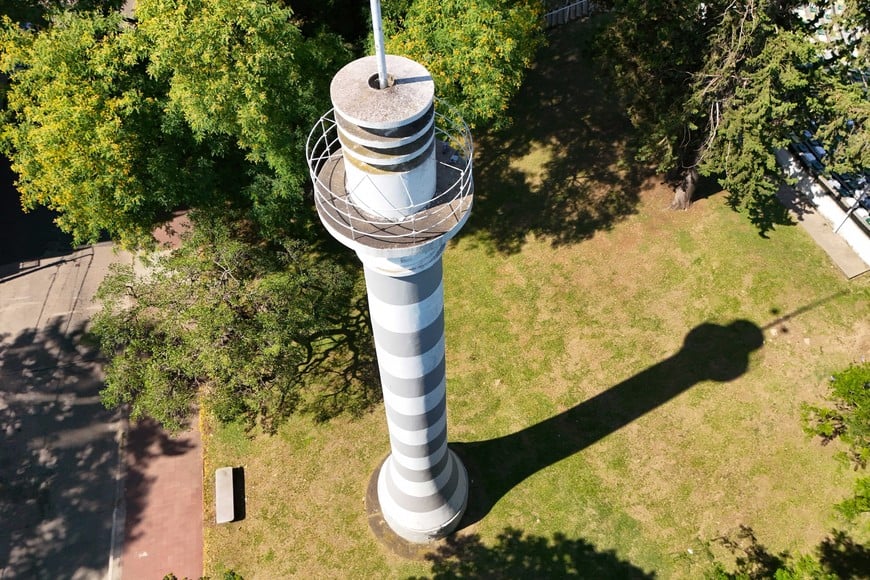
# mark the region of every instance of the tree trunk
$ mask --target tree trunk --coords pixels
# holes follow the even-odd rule
[[[697,186],[699,175],[695,168],[688,170],[679,184],[675,187],[673,200],[671,204],[671,209],[680,209],[684,210],[688,209],[691,204],[694,193]]]
[[[674,196],[670,207],[675,210],[679,209],[684,210],[688,209],[691,204],[691,195],[682,184],[681,184],[674,189]]]

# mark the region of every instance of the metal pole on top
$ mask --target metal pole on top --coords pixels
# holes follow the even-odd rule
[[[379,86],[381,90],[387,88],[388,82],[386,68],[386,63],[381,13],[380,0],[370,0],[374,37],[375,48],[378,65],[378,70]]]

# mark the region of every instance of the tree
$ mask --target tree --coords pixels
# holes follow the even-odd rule
[[[283,234],[293,227],[308,227],[298,219],[310,208],[303,206],[302,193],[308,185],[309,176],[303,155],[305,140],[312,124],[328,107],[328,84],[335,69],[348,60],[349,55],[336,35],[322,32],[305,39],[293,21],[292,11],[265,0],[238,1],[234,0],[142,0],[137,7],[138,31],[149,55],[148,74],[168,82],[169,108],[181,116],[199,141],[228,138],[245,154],[250,181],[244,190],[259,222]]]
[[[356,277],[320,247],[311,231],[313,210],[304,198],[308,180],[302,152],[308,129],[327,107],[329,74],[349,57],[338,37],[325,31],[303,37],[290,10],[267,0],[138,0],[135,22],[114,14],[55,13],[43,29],[26,29],[5,20],[0,68],[12,80],[1,142],[19,175],[18,187],[25,205],[44,204],[60,212],[59,224],[80,242],[93,241],[105,231],[131,247],[147,243],[153,227],[177,207],[192,208],[193,234],[179,249],[139,269],[117,266],[98,291],[104,307],[94,320],[94,335],[109,358],[103,401],[109,406],[128,405],[134,419],[151,416],[172,430],[181,428],[196,405],[205,402],[221,421],[244,420],[272,431],[289,413],[308,411],[323,419],[343,410],[364,408],[370,398],[372,350]]]
[[[803,405],[804,428],[808,434],[821,437],[823,445],[838,439],[847,445],[847,450],[841,457],[858,469],[866,469],[870,456],[870,362],[851,366],[831,377],[831,397],[834,407],[827,407],[812,405]],[[856,518],[859,514],[870,512],[870,476],[856,480],[853,496],[838,505],[837,509],[848,518]]]
[[[537,49],[544,41],[543,30],[542,3],[535,0],[414,0],[410,2],[396,0],[385,5],[387,51],[392,54],[404,55],[424,65],[434,78],[437,94],[458,109],[465,121],[473,125],[490,123],[496,126],[507,124],[506,108],[520,86],[526,71],[532,64]]]
[[[618,86],[641,137],[641,160],[655,162],[661,171],[670,171],[678,184],[694,168],[704,175],[717,176],[729,193],[729,204],[744,210],[762,233],[784,216],[774,196],[782,177],[773,153],[786,145],[791,134],[816,127],[829,149],[830,163],[837,167],[866,167],[870,162],[870,148],[866,147],[869,115],[866,88],[854,82],[854,69],[867,66],[866,40],[840,31],[867,30],[867,11],[861,0],[846,1],[844,10],[826,23],[824,13],[835,3],[823,0],[814,3],[817,17],[806,21],[797,10],[806,3],[795,0],[751,0],[739,3],[721,1],[703,2],[612,0],[606,4],[613,10],[598,42],[600,52],[612,68]],[[688,187],[680,188],[673,207],[686,208]],[[831,40],[827,44],[814,41],[826,30]]]
[[[60,212],[59,224],[80,242],[94,241],[104,232],[132,247],[147,241],[154,226],[177,207],[193,207],[194,234],[181,248],[150,263],[145,273],[118,266],[98,291],[104,307],[94,320],[94,335],[110,358],[103,399],[108,406],[128,405],[134,419],[150,415],[172,430],[181,428],[195,405],[202,401],[224,421],[243,419],[271,430],[292,411],[311,411],[323,419],[346,408],[361,409],[370,399],[372,350],[355,279],[315,241],[312,204],[305,202],[308,176],[302,153],[308,130],[327,105],[330,74],[350,56],[338,37],[307,22],[304,36],[289,8],[267,0],[139,0],[134,22],[112,13],[55,14],[44,29],[26,30],[7,19],[1,33],[0,70],[12,80],[0,144],[13,160],[24,205],[46,205]],[[514,6],[477,3],[468,8],[452,2],[446,9],[423,2],[405,21],[416,34],[425,14],[462,15],[480,19],[483,27],[464,26],[442,71],[452,74],[464,51],[472,51],[480,85],[450,77],[451,86],[476,118],[493,119],[517,85],[540,38],[538,4],[528,0]],[[504,14],[491,15],[483,8],[504,7]],[[442,22],[431,23],[442,33],[449,29]]]
[[[122,27],[120,15],[79,15],[68,13],[58,16],[51,27],[41,32],[24,30],[7,22],[3,31],[2,68],[12,81],[2,140],[3,150],[12,160],[23,205],[29,209],[41,204],[60,212],[57,222],[62,229],[72,234],[76,243],[96,241],[104,230],[131,244],[148,237],[153,225],[176,206],[213,200],[218,191],[218,182],[233,184],[235,173],[225,171],[232,156],[213,156],[214,144],[196,143],[180,119],[167,110],[167,86],[145,74],[142,55],[134,48],[133,32]]]
[[[103,231],[133,246],[147,238],[153,225],[179,206],[197,207],[226,203],[247,207],[255,218],[281,236],[291,230],[302,231],[309,225],[301,194],[308,175],[300,153],[308,127],[326,107],[325,82],[347,55],[336,37],[325,33],[311,39],[303,38],[291,19],[292,12],[263,0],[236,2],[228,0],[141,0],[137,7],[137,25],[127,25],[118,14],[59,14],[44,31],[24,30],[7,19],[1,35],[0,69],[12,79],[1,145],[19,176],[18,185],[24,206],[45,205],[59,212],[58,224],[79,242],[95,241]]]
[[[370,334],[354,276],[345,268],[298,241],[267,245],[245,228],[245,221],[212,215],[199,215],[193,235],[180,249],[156,259],[140,272],[129,265],[115,265],[96,295],[104,306],[94,319],[92,332],[111,359],[106,368],[106,386],[100,396],[108,407],[129,406],[132,420],[150,416],[172,431],[182,429],[195,406],[202,402],[222,421],[243,420],[271,432],[293,412],[313,412],[320,420],[346,410],[361,411],[376,394],[370,389],[375,383]]]

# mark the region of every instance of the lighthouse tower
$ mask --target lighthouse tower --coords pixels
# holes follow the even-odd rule
[[[436,112],[433,80],[425,68],[412,60],[383,53],[378,0],[372,0],[377,55],[354,60],[335,75],[330,90],[334,109],[322,117],[309,136],[306,152],[320,220],[334,238],[357,253],[364,267],[372,325],[392,450],[378,472],[377,496],[384,519],[393,531],[410,542],[423,543],[445,536],[455,529],[465,510],[468,496],[468,477],[460,460],[447,446],[445,351],[442,258],[446,244],[466,222],[472,205],[472,140],[467,126],[440,103]]]

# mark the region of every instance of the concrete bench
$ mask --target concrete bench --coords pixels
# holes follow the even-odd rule
[[[233,471],[233,467],[222,467],[215,470],[215,504],[216,522],[217,524],[232,522],[235,518],[235,496]]]

